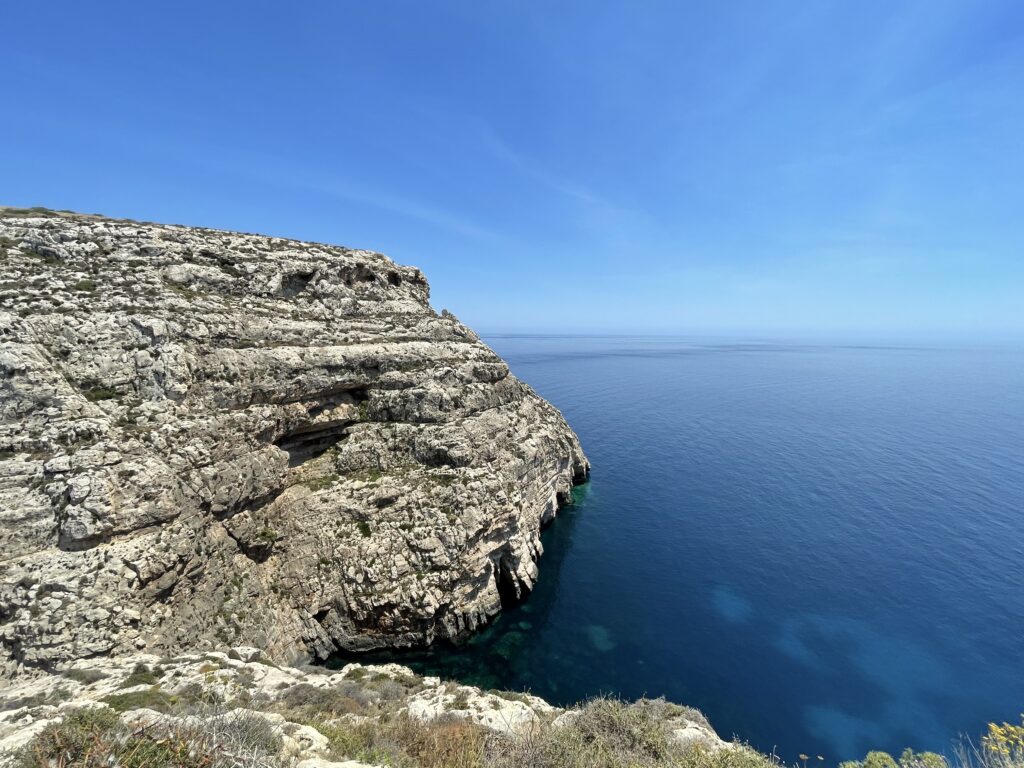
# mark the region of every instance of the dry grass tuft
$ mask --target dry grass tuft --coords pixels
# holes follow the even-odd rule
[[[130,728],[120,721],[116,712],[108,707],[79,709],[69,714],[62,722],[48,726],[25,747],[16,758],[16,768],[152,768],[281,768],[277,756],[281,748],[280,736],[267,720],[255,713],[214,711],[197,712],[197,717],[186,722],[144,728]]]

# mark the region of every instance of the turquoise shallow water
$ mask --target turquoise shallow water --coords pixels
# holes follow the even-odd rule
[[[540,584],[526,602],[503,613],[494,625],[461,649],[443,648],[399,658],[419,669],[490,687],[526,689],[563,705],[600,692],[665,697],[703,709],[723,736],[736,735],[791,762],[802,752],[836,761],[861,755],[870,748],[945,750],[959,733],[977,734],[987,720],[1015,720],[1024,709],[1024,358],[1022,350],[727,342],[667,338],[488,337],[518,375],[562,409],[581,439],[594,467],[592,481],[576,490],[577,501],[545,532]]]

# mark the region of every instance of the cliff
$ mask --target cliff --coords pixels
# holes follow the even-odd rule
[[[424,275],[374,252],[276,238],[45,211],[0,208],[0,526],[0,637],[8,669],[52,668],[62,661],[145,651],[167,653],[245,643],[279,662],[328,655],[337,650],[424,645],[440,638],[459,639],[490,620],[506,598],[522,596],[538,578],[539,532],[589,470],[579,443],[559,412],[511,374],[506,364],[451,314],[433,312]]]

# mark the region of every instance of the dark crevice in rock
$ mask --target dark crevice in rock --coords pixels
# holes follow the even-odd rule
[[[227,534],[235,543],[242,554],[250,560],[256,563],[262,563],[266,561],[272,552],[274,541],[272,538],[263,538],[259,537],[254,541],[247,541],[233,533],[227,525],[222,525],[224,530]]]
[[[342,279],[346,286],[350,287],[357,283],[376,282],[377,276],[372,269],[362,264],[358,264],[353,269],[345,270],[342,274]]]
[[[245,277],[245,272],[239,269],[235,262],[223,255],[211,253],[218,266],[222,272],[234,278]]]
[[[289,298],[293,297],[305,290],[312,279],[315,273],[311,271],[309,272],[299,272],[288,274],[283,278],[280,293],[284,297]]]
[[[384,509],[394,504],[399,500],[400,496],[398,493],[390,493],[376,498],[374,502],[375,506],[379,509]]]
[[[495,565],[495,581],[503,609],[510,607],[518,603],[526,597],[528,591],[515,575],[508,559],[508,555],[504,554]]]
[[[271,489],[262,495],[245,499],[227,509],[211,512],[214,518],[222,521],[230,518],[242,512],[257,512],[275,501],[284,491],[286,487],[282,486]]]
[[[71,538],[61,531],[58,535],[57,548],[63,551],[70,552],[76,552],[88,550],[111,541],[112,536],[108,534],[102,534],[88,537],[78,538]]]
[[[322,455],[340,441],[348,436],[347,429],[354,421],[342,421],[323,424],[311,425],[290,431],[276,440],[274,445],[288,453],[289,468],[293,468]]]
[[[176,581],[168,585],[162,587],[158,587],[148,594],[153,603],[165,603],[169,601],[178,585]]]
[[[415,454],[416,458],[423,466],[433,468],[454,468],[465,464],[465,462],[458,462],[442,447],[432,445],[429,449],[420,451]]]

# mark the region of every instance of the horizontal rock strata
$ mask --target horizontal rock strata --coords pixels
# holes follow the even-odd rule
[[[451,314],[433,312],[424,275],[373,252],[267,237],[31,210],[0,209],[0,563],[0,638],[9,670],[112,654],[252,644],[277,661],[326,656],[336,651],[424,645],[440,638],[459,639],[494,617],[504,596],[522,596],[536,582],[540,530],[589,471],[579,443],[559,412],[511,374],[506,364]]]

